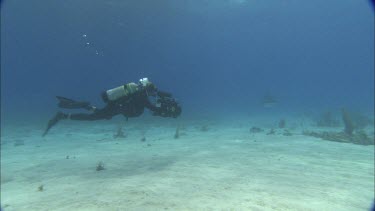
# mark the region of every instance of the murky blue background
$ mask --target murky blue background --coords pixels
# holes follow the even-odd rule
[[[263,96],[268,93],[274,95],[279,101],[277,109],[285,111],[336,108],[345,107],[371,113],[374,103],[374,14],[367,0],[316,0],[312,1],[302,0],[281,1],[277,0],[167,0],[163,1],[129,0],[8,0],[3,3],[1,10],[1,69],[2,117],[12,119],[40,117],[44,121],[57,110],[54,95],[60,95],[79,100],[88,100],[99,106],[103,106],[99,95],[101,91],[147,76],[161,89],[172,92],[182,103],[185,115],[209,112],[219,115],[239,114],[263,109],[260,103]]]

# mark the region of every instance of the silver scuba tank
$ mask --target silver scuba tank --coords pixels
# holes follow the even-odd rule
[[[110,89],[105,92],[108,100],[111,101],[113,101],[125,96],[127,96],[135,92],[139,89],[137,84],[133,83],[129,83],[112,89]]]

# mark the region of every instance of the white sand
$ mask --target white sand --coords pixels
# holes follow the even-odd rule
[[[5,211],[44,210],[187,210],[365,210],[369,208],[374,196],[374,146],[364,146],[326,141],[301,135],[301,128],[290,129],[294,136],[284,136],[279,128],[276,135],[266,135],[269,129],[261,133],[252,134],[248,131],[252,124],[244,122],[219,123],[203,121],[189,121],[177,120],[182,126],[180,139],[173,139],[177,123],[175,119],[156,122],[149,121],[143,124],[139,121],[129,121],[123,130],[129,135],[123,139],[113,139],[117,126],[116,121],[91,122],[87,123],[63,122],[55,127],[47,137],[42,138],[40,129],[36,126],[11,128],[3,128],[1,156],[1,203]],[[100,160],[105,164],[105,171],[96,171],[95,166]],[[207,132],[200,131],[200,126],[209,124]],[[16,140],[24,141],[24,145],[14,146]],[[142,133],[145,133],[146,141],[141,143]],[[40,184],[45,189],[41,192],[37,190]]]

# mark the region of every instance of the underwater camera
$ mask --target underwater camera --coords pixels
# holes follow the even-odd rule
[[[158,110],[154,112],[153,111],[153,115],[165,117],[171,117],[175,118],[179,116],[180,115],[182,111],[181,107],[178,103],[173,97],[169,96],[159,96],[161,97],[157,99],[157,104],[161,105],[160,106]]]

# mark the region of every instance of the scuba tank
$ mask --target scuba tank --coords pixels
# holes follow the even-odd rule
[[[114,88],[110,89],[104,92],[103,91],[102,97],[105,102],[112,101],[114,101],[118,99],[129,95],[134,93],[139,90],[138,85],[134,83],[130,83]]]

